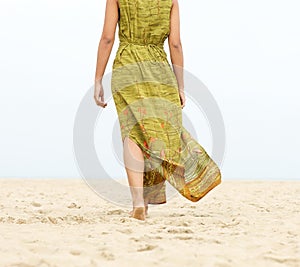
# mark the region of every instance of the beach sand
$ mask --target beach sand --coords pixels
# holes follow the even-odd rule
[[[20,267],[41,266],[156,266],[229,266],[265,266],[300,266],[300,181],[224,181],[197,203],[190,202],[177,194],[165,204],[149,206],[149,215],[145,222],[130,218],[128,213],[130,209],[118,206],[102,199],[82,179],[0,179],[0,266],[16,266]]]

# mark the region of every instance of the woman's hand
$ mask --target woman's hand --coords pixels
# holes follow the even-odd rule
[[[179,89],[179,94],[181,102],[181,107],[183,108],[185,105],[185,97],[184,90],[183,89]]]
[[[104,109],[107,105],[108,104],[104,102],[104,92],[103,88],[102,83],[101,81],[97,81],[95,82],[94,91],[94,98],[97,105],[103,107]]]

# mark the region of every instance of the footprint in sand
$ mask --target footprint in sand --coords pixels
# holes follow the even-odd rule
[[[25,224],[28,222],[24,219],[17,219],[16,224]]]
[[[10,216],[8,216],[6,221],[9,223],[14,223],[15,222],[15,218]]]
[[[112,253],[104,251],[101,253],[101,256],[107,260],[111,261],[116,259],[115,258],[115,257]]]
[[[48,220],[53,224],[57,224],[58,222],[56,218],[52,217],[48,217]]]
[[[158,246],[147,244],[145,245],[147,246],[137,249],[138,252],[149,251],[150,251],[156,248]]]
[[[72,209],[70,208],[75,208],[79,209],[82,207],[73,202],[74,203],[72,203],[66,207],[68,208]]]
[[[120,215],[124,213],[124,211],[119,209],[117,210],[111,210],[107,212],[107,215]]]
[[[232,227],[237,225],[241,222],[237,221],[233,223],[226,223],[222,221],[219,220],[219,224],[222,224],[219,226],[223,228]]]
[[[75,256],[77,256],[81,254],[81,251],[79,250],[74,249],[70,251],[70,255],[71,254]]]
[[[193,233],[193,231],[189,229],[183,228],[175,228],[171,229],[168,229],[167,232],[173,234],[182,234],[189,233]]]
[[[33,202],[35,201],[31,202],[31,205],[35,207],[41,207],[41,204],[37,202]]]
[[[181,217],[185,216],[185,214],[181,213],[173,213],[168,216],[170,217]]]
[[[187,227],[191,225],[187,222],[186,221],[174,220],[174,221],[169,223],[170,226],[182,226]]]
[[[44,215],[49,213],[51,212],[43,209],[39,209],[38,211],[37,209],[37,213]]]
[[[133,232],[130,228],[126,228],[124,229],[118,229],[117,231],[121,233],[128,234],[134,233]]]
[[[271,260],[280,264],[284,264],[286,267],[287,265],[294,266],[299,266],[298,263],[299,265],[299,260],[297,258],[280,256],[266,255],[265,254],[264,258],[270,260]]]
[[[173,239],[184,240],[190,240],[194,237],[188,236],[177,236]]]

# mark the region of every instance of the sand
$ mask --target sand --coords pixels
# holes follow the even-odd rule
[[[115,205],[102,199],[81,179],[48,180],[42,179],[0,179],[0,243],[0,266],[111,266],[247,266],[300,266],[300,181],[224,181],[197,203],[193,203],[178,195],[168,200],[167,204],[149,206],[149,216],[145,222],[129,218],[129,209]]]

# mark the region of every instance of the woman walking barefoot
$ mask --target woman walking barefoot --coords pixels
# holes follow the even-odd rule
[[[198,201],[217,185],[221,183],[221,174],[219,168],[202,147],[182,125],[182,109],[185,105],[183,70],[183,55],[180,34],[180,25],[178,0],[107,0],[106,5],[104,25],[98,49],[95,83],[94,99],[98,106],[104,108],[108,105],[104,100],[104,91],[102,85],[102,79],[114,43],[116,27],[118,25],[119,46],[113,61],[111,87],[114,101],[118,115],[123,143],[124,161],[132,198],[133,209],[130,213],[132,217],[141,220],[145,220],[149,204],[166,204],[165,181],[169,182],[184,197],[194,202]],[[172,66],[169,64],[164,47],[164,43],[167,38]]]

